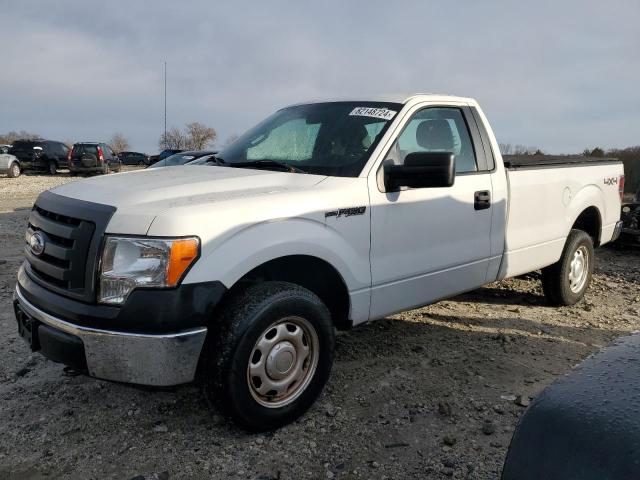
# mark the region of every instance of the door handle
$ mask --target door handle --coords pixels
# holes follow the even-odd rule
[[[474,210],[482,210],[490,208],[491,204],[491,193],[487,190],[482,191],[476,191],[474,194]]]

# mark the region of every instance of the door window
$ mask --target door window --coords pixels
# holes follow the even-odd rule
[[[407,155],[416,152],[449,152],[454,154],[455,160],[456,173],[474,172],[478,170],[473,145],[466,122],[460,109],[452,107],[439,107],[435,108],[426,108],[417,112],[406,125],[392,147],[387,157],[397,164],[403,164]]]

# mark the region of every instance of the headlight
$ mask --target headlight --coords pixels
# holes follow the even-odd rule
[[[164,288],[176,286],[185,272],[198,256],[199,252],[199,239],[195,237],[172,239],[113,237],[106,238],[102,255],[99,294],[99,302],[109,304],[123,304],[130,292],[137,287],[154,288]]]

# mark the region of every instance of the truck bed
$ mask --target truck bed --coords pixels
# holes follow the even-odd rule
[[[595,157],[589,157],[577,155],[504,155],[503,160],[505,167],[509,169],[532,168],[555,168],[563,166],[591,165],[598,164],[619,163],[619,160],[615,158]]]
[[[613,159],[581,157],[522,156],[516,158],[516,165],[512,164],[507,170],[509,201],[505,239],[505,257],[501,266],[501,277],[512,277],[554,264],[560,257],[567,237],[573,224],[581,213],[591,206],[601,235],[593,243],[602,244],[610,240],[620,213],[620,200],[618,188],[619,177],[623,174],[622,163]],[[505,164],[515,157],[507,157],[503,160]]]

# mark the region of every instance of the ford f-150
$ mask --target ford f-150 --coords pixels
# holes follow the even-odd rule
[[[164,387],[200,379],[206,396],[217,402],[242,426],[255,430],[274,429],[298,417],[313,403],[329,377],[334,353],[335,332],[474,289],[491,282],[541,269],[543,289],[551,305],[571,305],[582,299],[594,269],[594,248],[618,236],[624,167],[617,160],[544,156],[502,158],[494,134],[477,102],[469,98],[422,94],[403,97],[304,103],[280,109],[202,165],[145,170],[77,181],[40,194],[30,214],[26,236],[25,261],[19,270],[14,303],[19,331],[34,350],[98,378]]]

